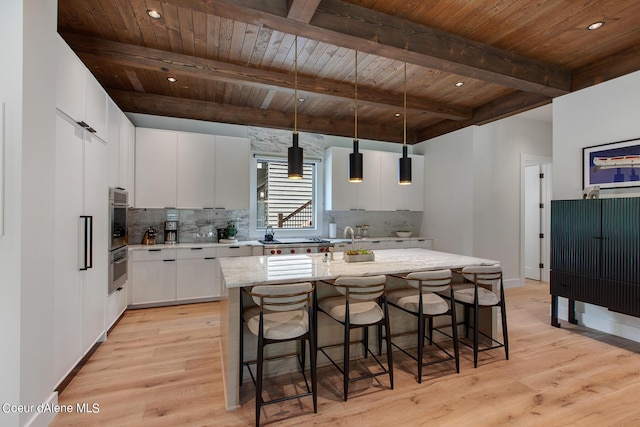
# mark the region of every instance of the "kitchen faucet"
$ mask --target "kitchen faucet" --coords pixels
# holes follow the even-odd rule
[[[351,236],[351,243],[353,247],[355,244],[355,233],[352,227],[348,226],[344,227],[343,238],[347,238],[348,233],[350,232]]]

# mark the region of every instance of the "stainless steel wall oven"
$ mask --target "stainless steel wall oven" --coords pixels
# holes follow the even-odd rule
[[[109,286],[108,293],[110,294],[122,286],[123,286],[127,279],[128,259],[128,228],[127,219],[128,197],[127,191],[121,188],[110,188],[109,197],[109,207],[110,211],[109,216],[110,245],[109,250]]]

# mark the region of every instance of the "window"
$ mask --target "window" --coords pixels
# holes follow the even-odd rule
[[[275,229],[314,229],[316,214],[315,191],[316,167],[315,163],[305,162],[303,166],[303,180],[290,180],[287,175],[287,161],[282,159],[268,159],[258,158],[256,163],[257,167],[256,203],[257,209],[257,229],[264,228],[270,225]]]

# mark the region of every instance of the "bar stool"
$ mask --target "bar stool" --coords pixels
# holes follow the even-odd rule
[[[341,295],[323,299],[318,302],[318,310],[344,326],[344,335],[342,344],[324,346],[319,349],[343,375],[343,399],[347,402],[349,383],[351,382],[383,375],[389,375],[390,386],[393,390],[393,370],[388,307],[385,295],[386,281],[386,276],[382,275],[375,276],[351,277],[340,277],[332,282],[325,282],[334,286]],[[370,354],[383,371],[373,373],[369,372],[355,378],[349,378],[351,333],[351,329],[362,329],[362,337],[361,341],[365,358]],[[387,368],[385,368],[373,352],[369,350],[368,326],[377,326],[378,336],[378,356],[382,355],[382,325],[385,329],[387,358]],[[327,353],[325,348],[343,346],[343,363],[341,368]]]
[[[241,307],[242,317],[250,332],[258,337],[257,350],[257,359],[253,361],[244,361],[243,348],[243,324],[240,329],[240,384],[242,384],[242,368],[246,365],[256,387],[256,405],[255,412],[256,426],[260,425],[261,406],[312,395],[313,401],[314,413],[317,413],[316,343],[315,330],[315,311],[314,304],[315,286],[308,282],[290,284],[254,286],[251,290],[243,288],[244,293],[251,296],[257,306],[244,309],[241,297]],[[262,397],[263,383],[263,370],[265,361],[293,356],[297,357],[305,383],[306,391],[298,394],[265,401]],[[294,353],[265,359],[264,354],[264,349],[268,344],[287,342],[290,341],[300,341],[300,349]],[[310,388],[305,373],[305,341],[309,341],[311,386]],[[254,362],[257,366],[257,372],[255,377],[248,366]]]
[[[473,339],[472,346],[474,353],[474,368],[478,366],[478,354],[481,352],[504,347],[506,359],[509,360],[509,354],[507,322],[502,270],[500,264],[490,266],[472,266],[463,268],[461,273],[465,280],[472,283],[473,287],[462,288],[458,287],[454,292],[455,301],[464,306],[465,337],[469,336],[469,328],[473,329]],[[482,332],[478,326],[480,310],[499,306],[501,314],[503,341],[501,342]],[[479,338],[480,334],[491,341],[480,349]],[[473,328],[470,323],[470,316],[469,311],[473,308]],[[497,294],[490,289],[498,287]]]
[[[453,301],[454,292],[451,285],[452,272],[448,269],[430,271],[414,272],[403,277],[410,287],[389,291],[387,297],[389,304],[394,307],[417,318],[417,356],[411,353],[392,342],[392,345],[410,357],[417,361],[418,369],[417,382],[421,384],[423,367],[452,360],[455,361],[455,369],[459,374],[459,351],[456,319],[455,304],[451,302],[451,308],[448,302],[436,293],[449,291],[449,299]],[[452,336],[442,332],[440,333],[453,339],[453,354],[433,340],[433,331],[441,331],[433,328],[433,318],[445,315],[451,316]],[[447,355],[428,362],[423,360],[425,340],[425,322],[428,318],[427,336],[429,343],[437,347]]]

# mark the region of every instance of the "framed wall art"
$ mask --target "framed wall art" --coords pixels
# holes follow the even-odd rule
[[[602,188],[615,188],[636,187],[640,186],[640,138],[628,140],[583,148],[583,188],[596,185]]]

